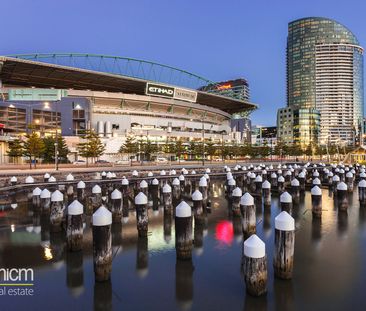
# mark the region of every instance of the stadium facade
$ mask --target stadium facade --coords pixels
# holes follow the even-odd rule
[[[111,161],[119,160],[122,156],[117,152],[128,136],[133,136],[138,140],[149,140],[157,144],[162,144],[180,139],[185,143],[211,140],[215,142],[239,142],[248,136],[238,132],[238,128],[232,125],[232,117],[246,119],[252,110],[257,106],[249,102],[249,87],[247,81],[243,79],[235,80],[231,91],[229,84],[224,87],[220,84],[180,69],[142,60],[101,55],[83,54],[26,54],[0,57],[0,68],[1,98],[0,102],[1,162],[7,162],[6,151],[8,142],[18,136],[22,137],[31,129],[37,131],[41,136],[54,135],[57,129],[66,139],[73,156],[72,160],[77,158],[77,146],[86,130],[91,129],[98,133],[106,148],[104,159]]]

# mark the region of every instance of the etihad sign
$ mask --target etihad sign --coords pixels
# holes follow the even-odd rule
[[[173,87],[171,87],[163,85],[150,83],[147,83],[146,86],[146,92],[145,92],[147,95],[164,97],[177,99],[192,102],[196,102],[197,98],[197,92],[189,90]]]

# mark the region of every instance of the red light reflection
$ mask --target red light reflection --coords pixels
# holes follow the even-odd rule
[[[220,221],[216,226],[216,238],[219,242],[224,244],[227,245],[231,245],[233,241],[234,233],[233,228],[233,224],[230,222],[226,220],[222,220],[224,221]]]

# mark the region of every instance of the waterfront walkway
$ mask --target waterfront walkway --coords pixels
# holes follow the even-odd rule
[[[13,175],[17,176],[22,175],[38,175],[48,173],[56,174],[69,173],[87,173],[99,171],[124,172],[124,171],[141,170],[147,171],[152,170],[168,170],[171,168],[177,169],[184,168],[202,168],[203,166],[201,161],[195,161],[183,162],[176,162],[163,164],[153,162],[148,164],[127,166],[129,165],[114,165],[110,164],[102,165],[95,165],[87,167],[84,165],[79,165],[61,164],[58,171],[56,171],[54,165],[40,165],[35,169],[29,169],[29,166],[23,165],[0,165],[0,176],[6,176]],[[264,163],[267,165],[277,164],[281,161],[265,161],[258,159],[259,160],[236,161],[214,162],[206,161],[204,167],[222,167],[226,164],[231,166],[236,164],[245,165]]]

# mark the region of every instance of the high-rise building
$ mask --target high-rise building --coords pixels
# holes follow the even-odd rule
[[[234,98],[246,101],[250,101],[249,85],[247,80],[242,78],[220,82],[218,82],[214,84],[212,84],[199,88],[199,90],[205,91],[210,93],[214,93],[219,95],[228,96],[228,95]]]
[[[275,126],[267,126],[253,125],[251,129],[251,135],[252,137],[251,140],[252,145],[263,146],[275,147],[277,143],[277,127]]]
[[[354,144],[360,137],[362,133],[363,105],[363,49],[352,32],[344,26],[331,19],[316,17],[309,17],[290,22],[288,26],[287,51],[287,106],[296,109],[310,109],[305,113],[301,111],[305,116],[302,121],[302,125],[294,130],[294,140],[303,143],[306,135],[311,143],[316,143],[316,136],[319,132],[318,143],[329,143],[333,144],[340,143]],[[316,120],[318,112],[320,113],[320,125]],[[310,120],[308,125],[305,119]],[[319,124],[319,129],[315,128]]]
[[[235,132],[236,138],[235,136],[237,142],[246,143],[250,144],[251,142],[251,120],[248,118],[242,117],[235,115],[234,116],[231,120],[231,129],[234,134]]]

